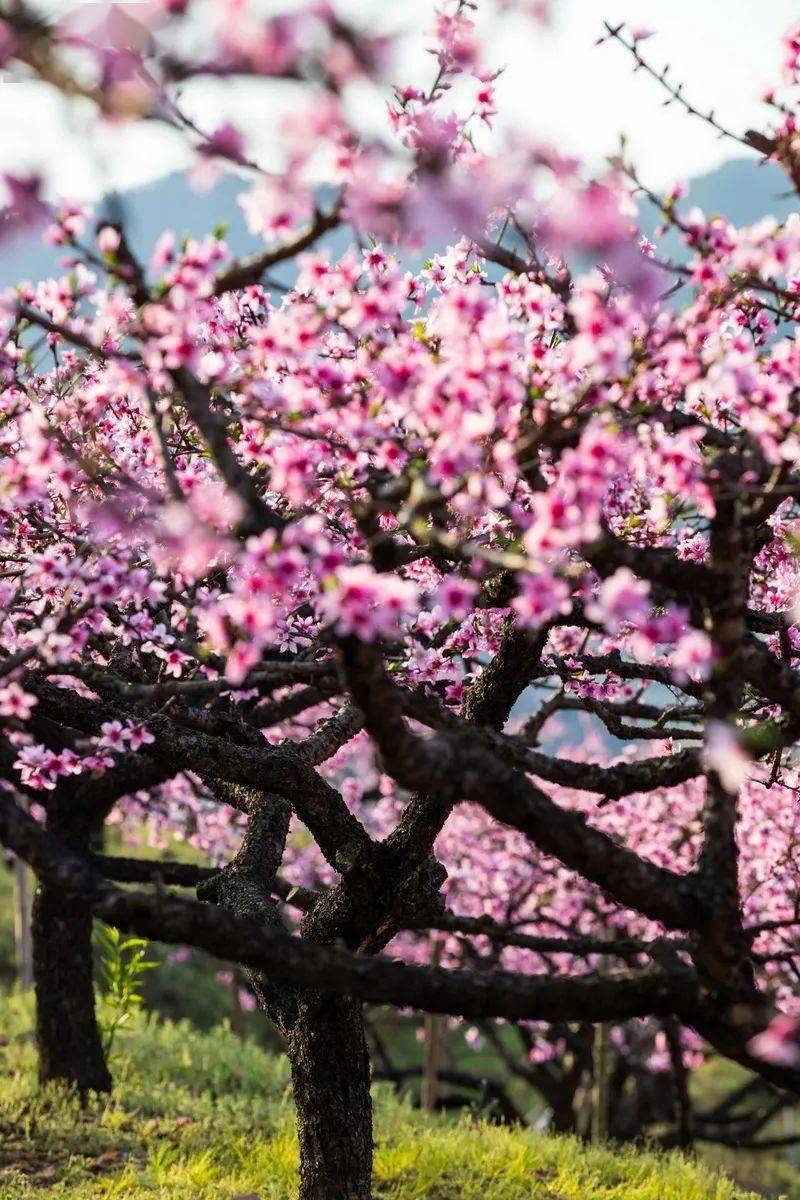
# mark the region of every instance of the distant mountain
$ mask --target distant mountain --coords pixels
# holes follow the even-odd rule
[[[793,192],[785,172],[777,164],[766,162],[758,165],[751,159],[731,159],[716,169],[691,181],[688,202],[701,208],[706,216],[724,214],[735,226],[746,226],[769,214],[779,221],[783,221],[800,206],[797,195]]]
[[[767,216],[772,216],[780,223],[800,208],[800,200],[792,190],[786,174],[776,163],[758,164],[748,159],[733,159],[712,171],[690,181],[688,195],[678,205],[684,213],[694,206],[701,209],[706,217],[723,215],[735,226],[742,227],[750,225]],[[659,254],[679,261],[686,256],[686,249],[678,232],[672,229],[659,242]],[[641,225],[644,232],[649,233],[662,223],[661,213],[647,201],[641,205]]]
[[[187,234],[202,238],[220,224],[227,224],[226,240],[233,254],[239,256],[264,248],[263,240],[249,233],[237,197],[247,189],[246,181],[230,175],[224,175],[210,191],[200,192],[193,189],[185,173],[173,173],[145,186],[111,198],[96,207],[97,216],[117,220],[122,216],[131,246],[138,258],[147,264],[157,239],[165,229],[172,229],[178,237]],[[34,282],[53,274],[68,251],[43,245],[39,237],[31,235],[0,247],[0,286],[4,287],[24,279]],[[348,240],[344,231],[329,235],[326,243],[344,253]]]
[[[237,256],[263,247],[263,242],[249,234],[236,198],[247,186],[241,179],[226,175],[207,193],[193,191],[185,174],[177,173],[126,193],[116,201],[125,217],[131,243],[138,256],[147,262],[158,235],[167,228],[201,237],[222,222],[228,223],[227,242]],[[747,225],[768,214],[782,220],[798,208],[798,198],[791,193],[784,172],[774,164],[755,165],[751,160],[735,159],[691,182],[689,196],[681,205],[698,205],[708,216],[722,211],[735,225]],[[54,273],[63,251],[47,248],[36,238],[25,238],[0,248],[0,287],[25,279],[36,281]],[[339,230],[325,238],[334,255],[346,248],[347,234]],[[650,206],[642,207],[642,227],[649,233],[658,223],[658,215]],[[679,255],[681,247],[677,241],[664,247],[668,253]]]

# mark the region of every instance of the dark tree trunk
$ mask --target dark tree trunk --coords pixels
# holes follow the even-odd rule
[[[300,1152],[300,1200],[370,1200],[372,1163],[372,1111],[370,1091],[370,1066],[361,1003],[348,997],[330,996],[275,983],[265,974],[257,971],[247,973],[260,1004],[288,1041]],[[237,856],[217,875],[197,887],[198,898],[218,904],[239,916],[278,929],[284,925],[269,892],[282,856],[292,810],[284,797],[210,780],[218,797],[249,813],[250,820]]]
[[[111,1088],[112,1080],[106,1063],[96,1019],[93,974],[92,916],[88,906],[80,900],[53,888],[39,885],[34,900],[32,918],[34,977],[36,1000],[36,1037],[41,1083],[57,1080],[70,1084],[83,1094],[89,1091],[108,1092]],[[79,827],[75,816],[55,798],[48,811],[48,827],[84,854],[88,849],[90,830]]]
[[[552,1096],[549,1100],[551,1107],[551,1117],[548,1131],[559,1134],[575,1134],[577,1126],[576,1114],[573,1103],[575,1098],[574,1090],[565,1087],[554,1103]]]
[[[304,993],[299,997],[296,1015],[288,1041],[300,1150],[300,1200],[369,1200],[371,1193],[372,1152],[372,1109],[370,1091],[370,1066],[360,1002],[347,997],[333,997]]]

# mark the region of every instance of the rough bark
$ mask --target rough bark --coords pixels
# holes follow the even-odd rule
[[[93,975],[92,908],[87,901],[50,883],[40,883],[35,894],[32,919],[34,981],[36,1000],[36,1037],[40,1082],[63,1081],[82,1093],[111,1091],[112,1081],[105,1059],[96,1018]],[[89,847],[90,831],[88,823],[69,818],[67,807],[54,799],[48,814],[48,827],[79,853],[85,853]]]
[[[370,1066],[360,1001],[346,996],[332,996],[274,981],[268,972],[253,970],[247,973],[262,1008],[286,1037],[291,1066],[300,1154],[300,1200],[370,1200],[372,1162],[372,1119],[370,1089]],[[279,796],[250,789],[231,790],[230,785],[214,783],[218,795],[249,813],[249,824],[239,852],[221,873],[198,887],[198,894],[235,914],[272,929],[283,928],[280,915],[269,895],[283,854],[291,812],[288,802]]]
[[[371,1193],[372,1151],[372,1110],[370,1092],[370,1066],[360,1002],[350,997],[334,997],[305,992],[299,1002],[296,1018],[288,1040],[300,1149],[301,1173],[299,1200],[369,1200]]]
[[[739,881],[739,856],[736,838],[739,793],[713,767],[706,771],[706,801],[703,814],[703,843],[697,867],[707,916],[701,926],[696,956],[697,965],[709,989],[730,1012],[728,1017],[737,1024],[753,1022],[745,1000],[756,1002],[756,983],[751,956],[751,945],[744,930]],[[716,512],[710,528],[711,560],[719,576],[728,582],[723,594],[709,610],[709,629],[718,655],[709,680],[707,707],[708,717],[722,725],[733,724],[741,706],[744,680],[740,653],[747,634],[745,618],[749,583],[749,566],[753,556],[743,523],[742,507],[734,487],[742,471],[737,457],[720,458],[719,475],[726,488],[720,486],[715,493]]]

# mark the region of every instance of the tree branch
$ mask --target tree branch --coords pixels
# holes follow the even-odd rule
[[[30,864],[39,877],[65,891],[85,898],[97,916],[108,923],[149,938],[192,945],[220,957],[268,973],[272,979],[325,992],[351,995],[369,1001],[475,1018],[492,1016],[515,1020],[579,1020],[588,1011],[598,1020],[619,1020],[635,1016],[693,1010],[698,999],[695,974],[690,968],[629,970],[618,974],[561,979],[548,976],[520,976],[498,970],[479,974],[401,965],[382,958],[365,957],[305,942],[213,906],[162,895],[122,891],[104,879],[89,863],[42,829],[8,797],[0,793],[0,841]]]

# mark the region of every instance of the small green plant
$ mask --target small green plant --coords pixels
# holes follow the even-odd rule
[[[110,1056],[116,1036],[130,1021],[143,1002],[142,984],[145,973],[158,965],[146,958],[148,943],[145,939],[134,937],[123,937],[119,930],[101,923],[96,928],[96,940],[101,956],[99,970],[103,993],[99,1022],[105,1055]]]

